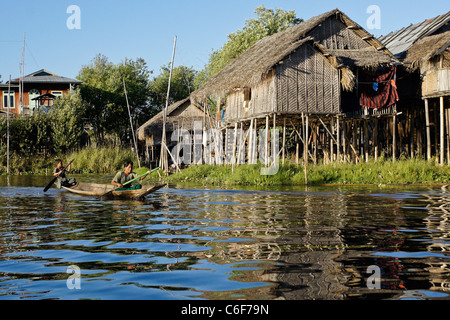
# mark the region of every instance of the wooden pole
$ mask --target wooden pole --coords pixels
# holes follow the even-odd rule
[[[305,181],[305,185],[308,185],[307,164],[308,166],[308,117],[306,114],[306,121],[304,121],[304,116],[302,112],[302,123],[304,127],[303,130],[304,135],[303,139],[304,143],[304,156],[303,154],[304,160],[304,167]]]
[[[332,117],[330,120],[330,136],[329,140],[330,148],[330,162],[333,163],[334,161],[334,147],[333,140],[335,140],[332,133],[333,133],[333,128],[334,120]]]
[[[393,156],[393,161],[396,161],[396,147],[397,149],[396,140],[396,120],[396,115],[393,115],[392,122],[393,126],[392,127],[392,149],[393,153],[392,158]]]
[[[427,150],[427,160],[430,160],[431,158],[431,135],[430,124],[429,107],[429,103],[428,99],[425,99],[425,112],[426,128],[426,132]]]
[[[374,160],[377,161],[378,159],[378,124],[379,120],[375,118],[374,123],[373,139],[374,143]]]
[[[346,162],[347,162],[348,155],[347,154],[347,146],[346,142],[347,138],[347,122],[344,118],[343,120],[343,142],[342,140],[343,146],[343,161]]]
[[[133,139],[135,150],[139,168],[141,167],[138,150],[138,147],[135,134],[133,125],[132,120],[130,108],[128,100],[127,92],[126,87],[125,80],[123,77],[123,82],[124,90],[127,106],[129,117],[130,123]]]
[[[265,165],[267,168],[268,164],[268,160],[269,146],[269,117],[270,116],[266,115],[266,122],[265,139]]]
[[[410,136],[410,156],[412,160],[414,157],[414,138],[415,128],[414,130],[415,122],[415,118],[416,110],[414,110],[410,113],[409,120],[410,128],[409,132]]]
[[[250,124],[249,129],[250,130],[249,135],[249,140],[248,151],[249,149],[248,156],[248,160],[249,164],[253,164],[253,128],[253,123],[254,119],[253,118],[250,120]]]
[[[163,127],[162,134],[161,149],[160,162],[160,166],[164,173],[168,172],[168,160],[167,156],[166,137],[166,130],[167,112],[169,103],[170,91],[171,82],[173,70],[173,66],[175,54],[176,45],[177,37],[175,36],[173,48],[172,58],[170,72],[169,77],[167,94],[166,99],[166,104],[164,109],[163,118]]]
[[[272,140],[272,135],[271,138],[271,155],[273,159],[272,158],[273,164],[274,166],[276,159],[277,157],[278,159],[278,155],[276,155],[276,151],[275,148],[276,144],[274,140]],[[273,117],[273,132],[275,132],[276,128],[276,115],[274,112]],[[275,138],[275,133],[273,137]]]
[[[447,152],[447,163],[450,164],[450,109],[446,109],[445,111],[446,119],[445,118],[446,134]]]
[[[286,120],[284,117],[283,122],[283,132],[282,149],[282,166],[286,165],[285,164],[285,151],[286,135]]]
[[[341,134],[340,127],[340,120],[338,115],[336,119],[337,138],[337,162],[341,162],[341,158],[340,151],[341,146],[340,145],[341,141],[340,132]]]
[[[364,143],[365,161],[368,162],[369,160],[369,142],[368,125],[368,121],[366,118],[364,121]]]
[[[357,151],[356,153],[356,148],[358,148],[357,141],[357,133],[358,129],[357,120],[353,120],[352,123],[353,123],[352,140],[351,146],[352,146],[356,157],[355,158],[355,163],[357,163],[359,161],[359,157]]]
[[[440,165],[443,165],[444,163],[444,118],[444,98],[442,95],[440,98]]]
[[[233,153],[232,168],[232,172],[234,172],[234,168],[236,164],[236,157],[237,139],[237,121],[235,124],[234,132],[233,149]]]

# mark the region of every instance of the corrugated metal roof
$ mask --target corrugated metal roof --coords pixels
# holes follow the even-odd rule
[[[30,74],[23,77],[22,81],[25,83],[63,83],[80,84],[83,82],[82,81],[70,78],[60,76],[54,73],[48,71],[44,69],[40,70]],[[13,83],[17,83],[19,82],[19,78],[11,80],[12,85]]]
[[[377,39],[386,46],[388,50],[398,57],[402,57],[411,46],[417,41],[427,36],[431,35],[437,31],[441,28],[447,25],[450,21],[450,12],[431,19],[426,20],[422,22],[416,24],[412,24],[397,31],[388,34]]]

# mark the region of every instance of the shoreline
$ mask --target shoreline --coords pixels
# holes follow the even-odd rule
[[[261,175],[262,164],[245,164],[237,166],[225,165],[218,166],[212,165],[191,166],[183,169],[179,172],[160,177],[157,173],[153,173],[145,180],[151,182],[160,180],[172,184],[191,183],[208,186],[250,186],[260,187],[269,186],[395,186],[441,186],[450,185],[450,166],[446,165],[441,166],[432,161],[417,159],[406,159],[397,161],[387,160],[380,160],[361,163],[332,163],[328,164],[308,165],[307,169],[308,185],[305,184],[305,173],[303,165],[297,165],[289,161],[284,166],[280,165],[275,175]],[[108,176],[113,175],[117,172],[87,172],[80,169],[71,171],[71,175]],[[10,176],[28,176],[35,175],[50,176],[50,169],[27,172],[10,173]],[[148,168],[143,167],[133,170],[139,174],[146,172]],[[5,172],[1,172],[0,176],[7,176]]]

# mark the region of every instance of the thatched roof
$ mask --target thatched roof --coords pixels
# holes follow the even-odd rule
[[[448,48],[450,47],[450,31],[426,37],[418,41],[408,50],[407,55],[404,62],[410,64],[412,69],[416,69],[436,56],[441,54]]]
[[[178,125],[182,125],[184,129],[192,130],[194,121],[202,121],[204,117],[203,114],[204,111],[202,107],[192,102],[190,96],[169,106],[167,111],[166,128],[167,131],[173,131]],[[164,120],[164,110],[160,112],[138,128],[137,133],[139,140],[145,140],[149,136],[153,135],[158,136],[162,135],[163,124]],[[183,113],[189,106],[193,106],[199,110],[198,114],[202,114],[202,116],[194,116]],[[155,144],[160,140],[156,137]],[[206,124],[209,128],[208,120]]]
[[[220,95],[223,91],[239,88],[252,86],[260,82],[270,71],[274,66],[292,53],[298,48],[307,42],[314,39],[307,36],[311,31],[327,19],[335,15],[339,16],[340,20],[350,27],[362,37],[365,37],[367,42],[374,48],[383,48],[382,44],[338,9],[324,13],[283,31],[264,38],[257,42],[241,55],[231,62],[215,75],[201,88],[191,95],[194,99],[199,100],[211,95]],[[353,61],[358,61],[359,64],[368,63],[372,65],[378,63],[377,59],[381,56],[377,54],[359,53],[361,59],[353,59]],[[354,58],[358,53],[353,52]],[[342,53],[340,57],[345,57]],[[350,52],[347,56],[349,59]]]
[[[393,62],[392,58],[388,55],[384,53],[378,51],[373,47],[367,47],[369,48],[354,50],[326,50],[338,59],[343,65],[350,66],[354,66],[364,68],[375,68],[381,65],[388,65]]]

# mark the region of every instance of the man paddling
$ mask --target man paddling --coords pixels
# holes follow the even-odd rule
[[[113,179],[111,183],[113,185],[117,188],[116,191],[129,190],[134,190],[141,189],[142,187],[143,186],[139,183],[133,186],[129,187],[130,186],[124,187],[123,185],[127,182],[131,180],[135,179],[139,176],[134,172],[133,171],[133,162],[131,161],[125,161],[125,165],[123,170],[118,172],[117,173]],[[146,176],[147,175],[143,175],[139,180],[143,180]]]
[[[63,170],[63,164],[61,159],[56,159],[55,162],[56,163],[56,167],[53,172],[53,176],[58,178],[56,182],[58,190],[59,188],[60,190],[62,186],[67,187],[71,187],[75,185],[76,185],[76,179],[74,178],[67,178],[65,172],[70,172],[71,167],[71,163],[69,163],[69,164],[65,170]]]

